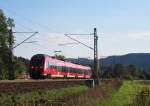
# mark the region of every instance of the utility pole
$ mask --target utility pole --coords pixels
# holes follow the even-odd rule
[[[94,29],[94,73],[93,71],[94,76],[93,76],[96,84],[99,85],[99,66],[98,53],[98,40],[97,31],[95,27]]]
[[[9,51],[10,49],[9,54],[9,78],[7,79],[12,80],[14,80],[14,62],[13,49],[19,46],[24,43],[32,43],[36,41],[30,42],[25,42],[39,32],[13,32],[12,30],[12,26],[9,31]],[[32,35],[28,37],[24,40],[18,44],[14,46],[13,37],[13,33],[34,33]]]
[[[13,58],[14,60],[13,53],[13,37],[12,26],[9,31],[9,78],[7,79],[12,80],[14,79],[14,63]]]
[[[88,34],[64,34],[65,36],[71,39],[84,46],[94,51],[94,65],[93,78],[95,82],[96,85],[99,85],[100,84],[99,71],[99,67],[98,52],[98,39],[97,30],[98,29],[94,28],[94,33]],[[70,36],[68,35],[94,35],[94,48],[87,45],[74,38],[73,38]]]

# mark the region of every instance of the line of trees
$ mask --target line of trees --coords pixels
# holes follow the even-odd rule
[[[128,79],[145,79],[150,80],[150,71],[146,70],[143,70],[137,66],[133,64],[127,65],[126,66],[122,64],[116,64],[114,65],[113,65],[102,67],[102,71],[103,69],[101,76],[103,78],[113,78]]]

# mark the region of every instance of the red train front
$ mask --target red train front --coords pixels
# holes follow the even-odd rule
[[[57,59],[55,59],[47,55],[41,54],[36,54],[38,55],[34,55],[31,59],[30,64],[30,71],[29,73],[31,78],[35,79],[46,78],[46,77],[53,78],[59,78],[57,77],[62,78],[90,78],[92,74],[91,69],[90,67],[80,65],[71,63],[69,62],[62,61]]]

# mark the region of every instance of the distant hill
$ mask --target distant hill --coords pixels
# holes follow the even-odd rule
[[[150,69],[150,53],[130,53],[132,54],[128,54],[119,56],[110,56],[106,58],[104,58],[100,60],[99,59],[100,64],[107,65],[118,64],[118,63],[126,65],[133,64],[134,64],[140,67],[141,68],[146,69]],[[68,59],[72,62],[77,63],[84,65],[88,65],[93,63],[93,60],[91,60],[84,58],[81,58],[77,59]]]
[[[133,53],[129,54],[120,56],[110,56],[106,58],[100,60],[100,63],[104,65],[107,65],[116,64],[120,63],[125,65],[134,64],[144,69],[150,69],[150,53]]]

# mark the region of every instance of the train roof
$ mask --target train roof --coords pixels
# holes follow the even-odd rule
[[[72,62],[68,62],[61,60],[59,60],[55,58],[52,56],[51,56],[44,54],[37,54],[32,57],[37,56],[45,56],[43,57],[51,59],[51,61],[56,63],[56,65],[61,66],[66,66],[67,65],[69,67],[83,69],[88,69],[86,70],[91,69],[90,67],[77,64],[71,63]]]

